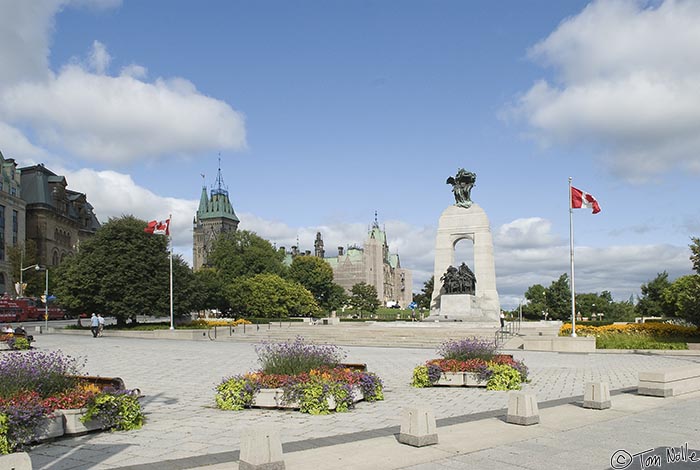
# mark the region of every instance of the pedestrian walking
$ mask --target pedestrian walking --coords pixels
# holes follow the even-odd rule
[[[97,315],[98,319],[98,336],[101,337],[103,336],[103,332],[105,323],[105,321],[102,315],[100,314]]]
[[[505,325],[505,315],[503,311],[501,311],[500,316],[500,325],[501,329],[503,329]]]
[[[93,337],[97,337],[99,329],[99,320],[95,313],[92,313],[90,326]]]

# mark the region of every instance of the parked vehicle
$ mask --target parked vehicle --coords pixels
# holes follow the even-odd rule
[[[37,299],[24,297],[13,299],[7,294],[0,297],[0,322],[18,322],[40,320],[44,320],[45,313],[48,313],[48,319],[63,319],[67,316],[65,311],[61,307],[53,306],[49,306],[47,310],[43,303]]]

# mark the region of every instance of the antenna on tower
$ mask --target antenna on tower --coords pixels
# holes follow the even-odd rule
[[[217,195],[223,195],[228,197],[228,192],[227,187],[224,183],[221,171],[221,156],[219,152],[218,163],[218,170],[215,184],[215,188],[212,189],[212,195],[216,194]]]

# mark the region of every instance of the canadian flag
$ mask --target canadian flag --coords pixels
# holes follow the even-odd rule
[[[576,209],[581,208],[591,208],[593,214],[598,214],[601,210],[600,206],[596,199],[591,195],[581,190],[571,186],[571,207]]]
[[[155,220],[148,222],[147,227],[143,230],[147,233],[151,234],[164,235],[169,236],[169,227],[170,219],[167,219],[163,221],[157,221]]]

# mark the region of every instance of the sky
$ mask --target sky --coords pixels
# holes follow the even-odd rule
[[[455,201],[446,180],[461,167],[478,175],[471,199],[485,210],[491,222],[498,290],[503,308],[515,308],[533,283],[547,286],[570,269],[568,181],[597,198],[603,210],[595,215],[584,209],[573,211],[576,292],[611,292],[616,301],[640,295],[640,286],[665,270],[671,279],[691,273],[689,238],[700,235],[700,210],[694,196],[700,169],[700,1],[463,0],[210,0],[203,2],[176,0],[0,0],[0,151],[23,167],[39,163],[66,177],[69,189],[86,193],[101,223],[130,213],[145,220],[172,218],[173,250],[192,262],[192,223],[202,189],[214,185],[219,166],[242,229],[253,231],[279,246],[312,249],[316,231],[322,232],[328,257],[336,255],[338,246],[362,244],[375,217],[386,231],[391,253],[398,253],[403,267],[413,270],[414,292],[432,275],[436,232],[440,214]],[[458,243],[456,262],[472,260],[468,242]]]

